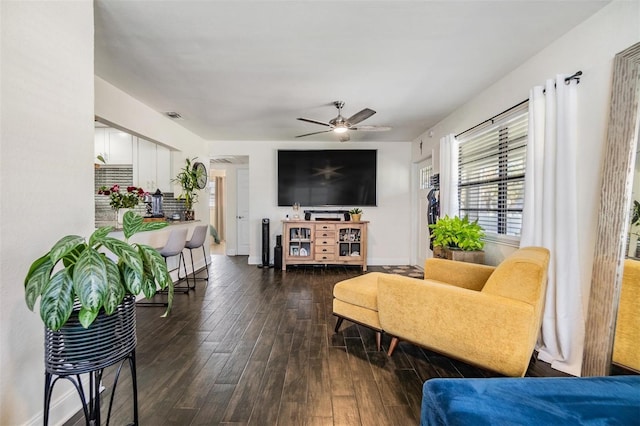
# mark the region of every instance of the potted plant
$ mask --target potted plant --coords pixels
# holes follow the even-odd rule
[[[352,221],[359,222],[363,213],[362,209],[358,208],[352,208],[349,212],[350,216]]]
[[[194,167],[196,158],[189,159],[187,157],[185,165],[178,174],[172,181],[181,185],[182,192],[176,199],[184,200],[185,208],[185,220],[193,220],[195,215],[194,216],[193,205],[198,201],[198,195],[197,190],[200,189],[199,182],[206,176],[203,176],[204,170],[198,167]]]
[[[137,232],[155,230],[167,226],[166,222],[144,222],[139,214],[130,211],[124,214],[124,241],[108,236],[113,227],[100,227],[88,239],[75,235],[64,236],[45,254],[33,262],[24,281],[26,304],[31,311],[40,298],[40,314],[45,326],[45,403],[44,425],[48,423],[50,401],[55,383],[54,375],[70,380],[80,395],[87,423],[100,424],[100,386],[103,368],[128,359],[133,377],[134,424],[137,424],[137,389],[135,381],[135,349],[136,343],[135,296],[142,293],[148,298],[152,297],[158,288],[168,290],[168,301],[164,317],[170,312],[173,299],[173,283],[164,260],[157,250],[147,245],[127,242]],[[80,378],[80,374],[90,374],[89,398],[87,402]]]
[[[40,297],[40,315],[46,327],[54,331],[60,330],[72,316],[76,315],[81,325],[85,328],[89,328],[100,312],[111,315],[127,296],[143,294],[148,298],[153,297],[157,288],[168,290],[168,305],[165,315],[169,313],[173,298],[173,283],[164,260],[157,250],[147,245],[127,242],[135,233],[159,229],[167,226],[167,222],[144,222],[142,216],[129,210],[124,216],[124,241],[108,236],[114,228],[108,226],[97,229],[88,239],[75,235],[64,236],[45,254],[33,262],[24,281],[26,305],[33,311],[36,302]]]
[[[457,216],[450,218],[448,215],[438,220],[435,224],[428,225],[431,230],[431,237],[434,248],[434,256],[454,260],[470,261],[476,263],[482,263],[484,260],[484,253],[482,250],[485,243],[481,240],[484,236],[484,232],[477,220],[473,221],[469,221],[468,217],[461,218]]]

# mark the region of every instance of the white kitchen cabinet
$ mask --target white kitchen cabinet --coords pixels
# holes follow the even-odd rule
[[[133,149],[133,136],[127,133],[113,129],[109,129],[108,134],[109,155],[108,164],[133,164],[133,159],[132,153]]]
[[[137,161],[134,164],[134,184],[152,193],[158,188],[163,192],[171,192],[171,173],[170,150],[165,147],[137,137],[137,153],[136,157]]]
[[[129,165],[133,164],[133,137],[129,134],[113,128],[96,128],[94,138],[94,157],[98,163],[97,156],[100,155],[104,158],[107,164],[118,164]]]
[[[156,145],[156,173],[158,186],[162,192],[173,192],[171,181],[172,178],[171,173],[171,153],[170,149],[160,145]]]

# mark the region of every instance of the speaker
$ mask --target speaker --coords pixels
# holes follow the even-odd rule
[[[277,234],[276,239],[276,244],[274,248],[274,268],[276,268],[280,270],[282,269],[282,236]]]
[[[262,221],[262,264],[257,267],[264,268],[269,268],[274,266],[270,264],[270,255],[269,257],[270,252],[269,243],[270,235],[269,226],[270,222],[269,218],[263,218]]]

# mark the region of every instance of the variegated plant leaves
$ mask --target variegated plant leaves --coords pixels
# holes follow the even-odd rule
[[[50,276],[53,266],[53,265],[48,255],[45,255],[34,261],[24,281],[25,289],[25,300],[29,309],[33,311],[37,298],[41,296],[44,289],[50,280]]]
[[[73,287],[73,282],[67,270],[63,269],[55,273],[44,290],[40,306],[40,314],[45,326],[52,330],[58,330],[69,318],[73,309],[74,300]]]
[[[107,281],[106,279],[107,286],[103,306],[106,314],[109,315],[113,313],[124,298],[126,293],[120,277],[120,271],[117,265],[112,261],[108,259],[105,259],[105,263],[107,275]]]
[[[74,290],[82,306],[86,309],[97,312],[102,306],[107,290],[107,273],[105,264],[100,253],[93,248],[87,248],[81,255],[74,269],[73,280]]]

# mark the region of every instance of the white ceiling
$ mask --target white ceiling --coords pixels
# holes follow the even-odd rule
[[[361,124],[391,126],[393,130],[386,132],[351,132],[351,140],[406,141],[414,139],[464,103],[607,4],[610,0],[500,1],[331,1],[316,0],[294,1],[202,1],[95,0],[95,73],[159,112],[177,111],[183,116],[179,124],[208,140],[293,140],[295,135],[324,130],[323,126],[297,121],[298,116],[326,122],[337,115],[332,101],[345,100],[343,115],[347,117],[366,107],[376,110],[376,114]],[[299,140],[337,140],[336,134],[328,133]]]

